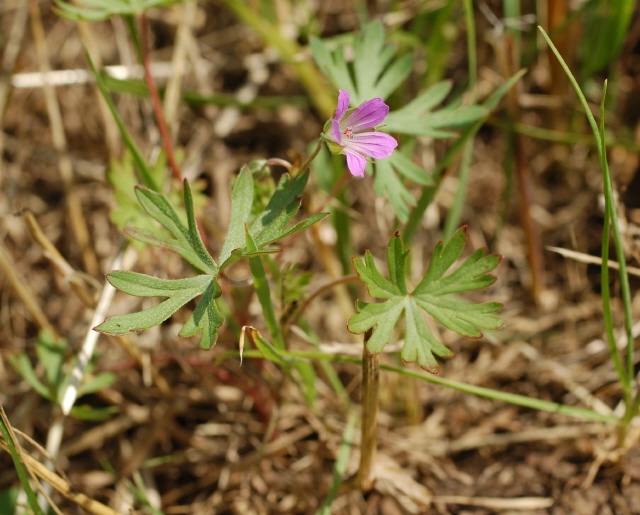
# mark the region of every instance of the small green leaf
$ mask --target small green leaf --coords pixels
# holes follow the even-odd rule
[[[385,121],[386,130],[392,132],[398,132],[403,134],[439,138],[455,136],[455,133],[448,131],[442,131],[443,128],[454,128],[466,126],[486,116],[489,112],[482,106],[473,105],[469,106],[465,106],[454,109],[450,107],[444,108],[435,112],[418,113],[414,111],[395,111],[389,114]]]
[[[286,210],[290,208],[292,204],[299,206],[299,202],[295,202],[298,197],[302,195],[309,177],[309,172],[304,172],[292,180],[288,174],[284,174],[268,203],[264,211],[255,221],[251,226],[251,235],[255,236],[260,233],[271,224]]]
[[[291,362],[292,360],[274,346],[267,340],[254,328],[250,328],[252,338],[256,346],[265,359],[281,365]]]
[[[161,224],[164,228],[172,234],[173,239],[164,236],[140,229],[129,231],[131,236],[145,242],[166,247],[176,252],[200,271],[214,275],[218,274],[218,268],[215,262],[206,249],[201,239],[195,219],[192,193],[189,183],[185,179],[184,184],[184,201],[187,214],[188,227],[184,224],[166,196],[158,192],[140,186],[136,188],[136,194],[140,203],[148,214]]]
[[[367,343],[367,350],[373,354],[377,354],[381,352],[390,340],[394,330],[404,308],[403,298],[399,295],[391,298],[384,303],[370,304],[358,301],[356,305],[357,313],[351,316],[348,322],[348,330],[353,333],[360,334],[370,329],[374,329],[371,337]]]
[[[73,417],[79,420],[90,421],[101,421],[109,419],[112,416],[119,412],[119,408],[117,406],[97,407],[86,405],[76,405],[71,409],[70,414]]]
[[[67,344],[66,340],[60,339],[58,340],[46,331],[40,331],[36,345],[36,354],[38,358],[38,362],[44,367],[45,373],[45,384],[53,391],[59,386],[63,373],[62,368],[64,361],[64,351]]]
[[[216,304],[216,299],[220,296],[221,291],[216,281],[211,280],[192,315],[179,333],[179,336],[186,337],[193,336],[202,330],[200,345],[202,349],[208,350],[216,343],[218,334],[217,330],[223,323],[224,319]]]
[[[444,358],[451,358],[455,355],[440,342],[436,340],[427,327],[420,311],[415,304],[408,299],[405,300],[405,312],[406,328],[405,341],[401,353],[402,361],[409,362],[417,362],[420,367],[431,373],[438,374],[440,367],[434,355],[438,355]]]
[[[254,187],[252,173],[247,167],[243,167],[239,175],[232,193],[232,198],[231,219],[226,238],[220,253],[219,260],[222,267],[226,260],[230,257],[233,250],[244,246],[245,242],[244,228],[249,219],[254,198]]]
[[[410,208],[416,205],[416,201],[410,192],[403,178],[423,186],[432,186],[434,182],[432,176],[416,164],[402,151],[394,151],[390,157],[385,159],[375,161],[375,168],[374,187],[376,194],[387,196],[396,215],[400,221],[405,222],[409,216]]]
[[[116,374],[110,373],[103,373],[89,377],[81,383],[78,389],[78,397],[94,393],[110,386],[117,380]]]
[[[388,246],[387,257],[390,281],[383,277],[376,267],[371,253],[367,251],[363,259],[353,258],[354,267],[360,278],[366,285],[371,296],[386,301],[379,303],[357,302],[357,313],[349,319],[348,330],[360,334],[372,329],[372,334],[367,343],[367,348],[372,354],[380,353],[393,336],[393,332],[403,312],[405,317],[405,339],[401,355],[402,359],[409,362],[417,362],[424,370],[437,374],[440,368],[435,357],[450,358],[455,355],[431,334],[423,318],[422,309],[447,328],[463,336],[477,338],[482,336],[481,329],[500,329],[503,323],[494,314],[503,306],[496,302],[473,304],[449,295],[483,288],[493,283],[496,278],[489,273],[497,267],[500,261],[500,255],[486,255],[483,249],[477,250],[449,274],[444,275],[460,257],[467,241],[467,231],[463,226],[446,243],[440,242],[434,250],[427,272],[414,290],[409,294],[405,281],[408,252],[404,248],[398,233],[394,234]]]
[[[313,36],[310,41],[310,45],[315,58],[320,68],[330,79],[333,84],[338,88],[343,88],[355,93],[356,89],[353,82],[348,66],[344,57],[344,49],[340,46],[332,53],[323,41]]]
[[[393,236],[388,247],[387,255],[389,275],[392,283],[398,286],[399,289],[402,294],[407,294],[407,289],[405,279],[406,264],[409,252],[404,250],[402,241],[397,231]]]
[[[36,391],[40,396],[53,402],[56,402],[54,391],[41,382],[37,376],[27,355],[23,353],[16,356],[10,355],[8,356],[9,362],[16,372],[26,381],[28,385]]]

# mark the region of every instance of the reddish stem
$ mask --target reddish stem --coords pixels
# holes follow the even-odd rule
[[[148,24],[145,15],[141,13],[140,18],[142,55],[145,79],[149,92],[157,125],[161,136],[162,144],[166,154],[168,162],[174,176],[178,181],[182,181],[181,173],[175,158],[173,147],[162,109],[161,101],[156,84],[151,72],[148,39]]]

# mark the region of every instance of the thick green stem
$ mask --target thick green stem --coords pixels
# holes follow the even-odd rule
[[[361,445],[360,464],[357,476],[357,483],[362,491],[369,491],[373,486],[372,467],[376,449],[379,387],[379,355],[371,355],[367,349],[367,343],[372,333],[370,329],[364,336],[364,343],[362,369],[362,393],[361,402],[362,406],[361,425]]]

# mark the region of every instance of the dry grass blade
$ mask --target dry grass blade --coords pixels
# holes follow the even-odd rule
[[[100,502],[96,501],[81,493],[75,492],[73,487],[64,479],[27,454],[23,454],[25,466],[36,476],[50,485],[59,493],[88,512],[95,515],[119,515],[118,513]],[[0,445],[6,452],[7,446],[5,442],[1,440]]]
[[[10,78],[12,74],[19,54],[20,48],[24,41],[24,34],[28,17],[28,2],[23,2],[17,10],[14,16],[13,23],[4,48],[0,78],[0,128],[3,126],[4,113],[9,98],[11,83]],[[4,151],[4,133],[0,130],[0,156],[2,156]],[[0,172],[2,171],[2,159],[0,159]],[[2,185],[2,172],[0,174],[0,185]]]
[[[568,258],[582,263],[598,265],[602,265],[602,259],[599,257],[563,248],[551,246],[546,246],[547,249]],[[640,268],[627,266],[627,270],[629,274],[640,278]],[[613,269],[618,270],[620,269],[620,265],[616,261],[608,260],[608,266]]]
[[[10,255],[5,249],[2,243],[0,243],[0,268],[17,294],[33,317],[35,322],[40,329],[48,331],[52,335],[57,338],[58,333],[41,308],[36,298],[18,270]]]
[[[48,118],[51,125],[51,133],[54,146],[59,153],[59,170],[65,189],[67,205],[72,228],[83,257],[83,261],[88,273],[95,276],[99,271],[98,261],[89,237],[89,232],[79,199],[72,191],[73,185],[73,171],[72,164],[67,151],[67,142],[60,107],[54,89],[50,84],[46,83],[43,87],[46,102]],[[44,73],[50,71],[50,67],[44,30],[38,0],[29,0],[29,4],[32,28],[40,69]]]

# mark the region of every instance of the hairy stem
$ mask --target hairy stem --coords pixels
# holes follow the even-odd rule
[[[362,491],[369,491],[373,486],[374,480],[371,476],[373,461],[376,449],[379,385],[379,356],[368,353],[367,344],[373,331],[369,330],[365,333],[362,366],[362,393],[361,402],[362,406],[361,425],[361,445],[360,464],[357,476],[357,483]]]

